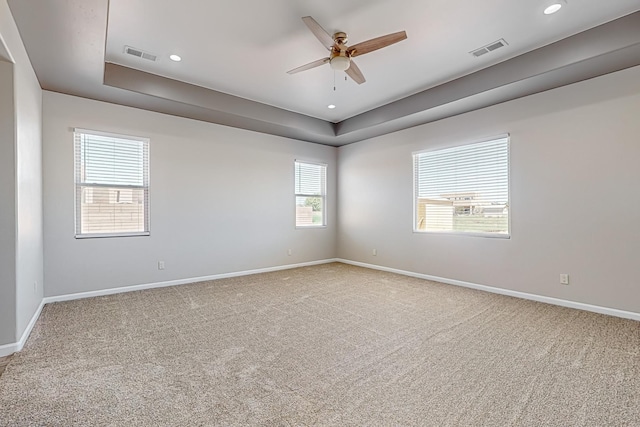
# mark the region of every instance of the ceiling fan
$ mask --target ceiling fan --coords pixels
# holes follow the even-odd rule
[[[310,16],[306,16],[301,19],[316,37],[330,52],[329,56],[290,70],[287,74],[293,74],[304,71],[329,63],[332,69],[339,71],[343,71],[357,83],[361,84],[366,81],[362,73],[352,58],[383,48],[401,41],[407,38],[406,32],[402,31],[382,36],[350,46],[346,46],[347,38],[347,34],[343,32],[336,32],[332,37]]]

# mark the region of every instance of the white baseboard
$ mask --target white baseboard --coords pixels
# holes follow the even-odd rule
[[[0,347],[0,357],[3,357],[8,356],[18,351],[17,349],[18,347],[18,343],[12,343],[8,344],[2,345]]]
[[[336,261],[347,264],[383,271],[394,273],[417,278],[479,290],[504,295],[571,308],[593,312],[612,316],[640,321],[640,313],[632,312],[611,308],[582,303],[550,297],[527,293],[484,285],[439,277],[397,269],[338,258]]]
[[[38,319],[45,304],[44,298],[39,305],[27,326],[24,331],[19,341],[15,343],[12,343],[0,346],[0,357],[7,356],[17,352],[21,351],[25,344],[35,324]]]
[[[18,344],[16,343],[10,343],[12,344],[8,344],[2,345],[0,347],[0,357],[3,357],[8,356],[18,351],[17,348]]]
[[[317,261],[271,267],[205,276],[181,279],[154,283],[136,285],[92,291],[45,297],[44,300],[45,303],[59,302],[121,293],[186,284],[248,275],[271,272],[309,266],[324,264],[339,261],[336,259],[326,259]]]

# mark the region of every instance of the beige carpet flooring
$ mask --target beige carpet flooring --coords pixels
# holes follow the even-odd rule
[[[563,308],[335,263],[264,274],[46,305],[24,350],[13,357],[0,380],[0,426],[212,426],[259,425],[288,426],[321,425],[340,426],[640,426],[640,323],[571,309]]]
[[[0,377],[1,377],[3,373],[11,358],[11,356],[6,356],[4,357],[0,357]]]

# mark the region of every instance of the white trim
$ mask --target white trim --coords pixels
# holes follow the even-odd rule
[[[8,356],[14,353],[22,350],[35,324],[38,319],[45,304],[45,300],[43,299],[38,307],[24,331],[19,341],[15,343],[12,343],[0,346],[0,357]]]
[[[21,351],[25,344],[28,338],[40,315],[43,308],[46,303],[43,297],[40,304],[35,312],[17,344],[17,351]]]
[[[87,134],[105,137],[129,140],[134,140],[136,141],[149,143],[151,138],[147,137],[135,136],[110,132],[100,131],[81,128],[74,128],[72,132],[77,133]]]
[[[0,347],[0,357],[3,357],[8,356],[18,351],[17,349],[18,345],[18,343],[12,343],[8,344],[2,345]]]
[[[488,136],[483,138],[462,140],[458,142],[453,143],[450,145],[438,146],[419,150],[411,152],[412,156],[413,156],[427,152],[442,150],[452,148],[460,147],[468,145],[478,144],[501,139],[505,139],[510,140],[511,134],[508,132],[505,133],[494,136]]]
[[[561,299],[500,288],[434,276],[402,270],[339,258],[335,261],[347,264],[372,269],[394,273],[417,278],[458,286],[524,299],[570,308],[598,313],[612,316],[640,321],[640,313],[627,311]]]
[[[1,33],[0,35],[0,44],[2,45],[8,56],[7,60],[11,63],[15,65],[15,60],[10,50]],[[0,346],[0,351],[1,353],[2,346]],[[3,61],[6,62],[8,62],[7,61]]]
[[[488,238],[507,239],[511,239],[510,233],[504,233],[492,232],[494,233],[486,232],[469,232],[448,230],[440,231],[418,230],[414,228],[413,233],[418,235],[422,234],[437,235],[449,235],[458,236],[479,237]],[[415,227],[415,220],[414,225]]]
[[[323,260],[264,268],[219,274],[214,275],[197,277],[145,284],[135,285],[92,291],[45,297],[44,300],[45,303],[68,301],[99,296],[109,295],[134,291],[180,285],[220,279],[284,270],[308,266],[324,264],[339,261],[336,259],[327,259]]]
[[[319,161],[315,161],[311,160],[312,161],[299,159],[294,159],[294,163],[302,163],[314,165],[319,166],[328,167],[328,163]]]
[[[118,233],[120,232],[108,233],[90,233],[78,234],[74,235],[74,238],[80,240],[84,239],[107,238],[133,237],[139,237],[150,236],[150,231],[143,232],[126,232]]]

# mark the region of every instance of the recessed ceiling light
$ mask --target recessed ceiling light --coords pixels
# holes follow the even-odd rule
[[[177,62],[181,61],[182,58],[178,55],[174,54],[172,54],[168,57],[173,61]]]
[[[555,3],[550,5],[544,10],[544,14],[549,15],[555,13],[561,9],[562,8],[562,4],[560,3]]]
[[[330,109],[335,109],[336,107],[335,105],[331,104],[326,107]]]

